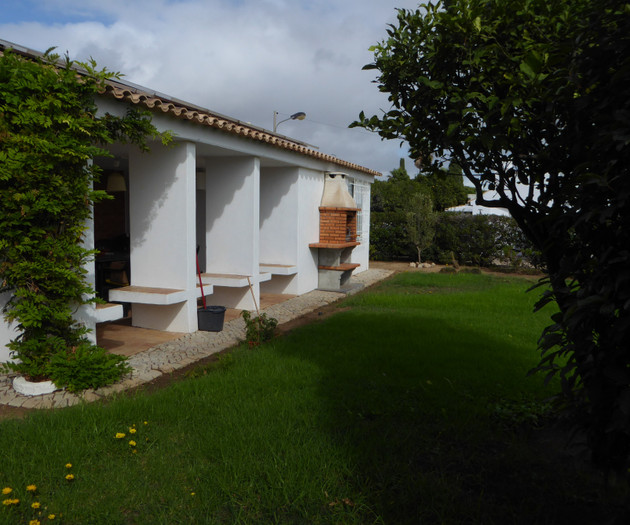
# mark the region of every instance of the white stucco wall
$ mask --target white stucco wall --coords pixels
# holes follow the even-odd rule
[[[298,252],[298,202],[299,170],[295,168],[262,168],[261,173],[260,214],[260,262],[268,264],[297,266]],[[261,283],[261,293],[297,294],[298,276],[294,275],[272,275],[271,280]],[[267,271],[264,267],[261,271]]]
[[[206,175],[206,273],[233,274],[250,276],[257,304],[259,304],[259,285],[257,280],[259,264],[259,252],[260,160],[255,157],[235,157],[231,158],[207,158]],[[216,286],[211,301],[215,304],[236,308],[253,309],[254,305],[249,289],[221,287]]]
[[[261,170],[260,199],[260,262],[267,263],[293,265],[297,263],[298,222],[298,168],[266,168]]]
[[[297,294],[303,294],[318,287],[318,272],[317,268],[318,258],[318,251],[309,247],[309,243],[315,243],[319,241],[319,207],[323,193],[324,183],[324,172],[301,168],[299,172],[298,203],[298,273]]]
[[[135,286],[166,288],[187,291],[186,302],[165,306],[134,304],[132,316],[133,325],[172,331],[191,332],[197,330],[195,263],[196,240],[195,235],[195,143],[181,142],[169,147],[154,145],[149,155],[133,149],[129,156],[130,242],[130,262],[131,284]]]

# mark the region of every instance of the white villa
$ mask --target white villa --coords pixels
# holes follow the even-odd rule
[[[129,106],[150,109],[154,125],[161,131],[170,130],[174,136],[174,145],[151,144],[151,152],[143,153],[133,146],[117,144],[109,148],[114,157],[92,159],[103,169],[102,188],[112,192],[114,199],[97,204],[85,243],[101,252],[88,267],[90,278],[107,305],[84,305],[76,316],[90,328],[96,340],[95,324],[120,319],[130,309],[133,326],[165,331],[190,333],[198,330],[197,313],[202,284],[208,304],[253,310],[262,293],[300,295],[318,288],[343,289],[352,272],[368,270],[370,185],[379,173],[323,153],[303,143],[126,82],[112,81],[97,101],[100,112],[123,116]],[[0,362],[10,359],[6,345],[16,334],[15,329],[0,320]],[[0,40],[0,50],[10,47],[27,56],[37,53]],[[9,298],[0,294],[0,309]],[[197,272],[197,256],[201,277]]]

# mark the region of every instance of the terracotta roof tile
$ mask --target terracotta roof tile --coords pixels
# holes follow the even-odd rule
[[[267,143],[279,148],[291,151],[317,159],[333,163],[339,166],[357,171],[373,176],[379,176],[379,172],[364,167],[315,150],[305,145],[260,129],[254,128],[212,113],[210,111],[189,107],[183,102],[175,102],[152,95],[119,83],[109,82],[103,94],[119,100],[143,106],[151,110],[161,110],[178,118],[190,120],[196,123],[225,131],[229,133]]]

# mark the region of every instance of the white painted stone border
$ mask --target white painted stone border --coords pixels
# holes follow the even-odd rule
[[[13,381],[13,389],[20,394],[27,396],[35,396],[49,394],[59,389],[52,381],[31,382],[22,376],[16,376]]]

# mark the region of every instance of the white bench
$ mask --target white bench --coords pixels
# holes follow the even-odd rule
[[[93,314],[95,322],[98,323],[107,322],[116,320],[124,318],[124,312],[123,305],[110,303],[102,304],[96,303],[95,308]]]
[[[185,290],[172,289],[152,287],[134,286],[128,286],[109,290],[109,298],[111,301],[143,304],[164,305],[170,305],[180,303],[187,300],[187,295]]]
[[[260,263],[260,269],[270,273],[273,275],[293,275],[297,273],[297,266],[293,265],[276,264],[268,263]]]
[[[206,285],[213,286],[238,288],[249,287],[249,282],[254,283],[252,276],[233,274],[203,273],[201,275],[201,280],[204,286],[204,294]],[[260,273],[257,278],[257,282],[262,282],[270,280],[272,276],[271,273]]]

